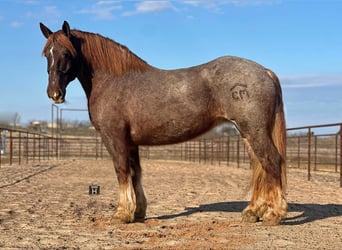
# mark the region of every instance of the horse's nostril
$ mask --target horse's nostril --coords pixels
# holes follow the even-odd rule
[[[58,99],[64,96],[64,91],[63,93],[62,89],[58,89],[60,90],[56,90],[53,94],[52,98],[57,99]]]
[[[60,92],[55,92],[53,95],[53,99],[58,99],[59,95],[60,97]]]
[[[63,103],[64,101],[64,92],[60,89],[58,90],[53,92],[51,96],[48,93],[48,95],[53,102],[56,103]]]

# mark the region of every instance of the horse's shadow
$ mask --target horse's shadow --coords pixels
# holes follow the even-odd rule
[[[299,225],[315,221],[332,217],[342,216],[342,204],[310,204],[288,203],[288,215],[283,219],[282,224],[285,225]],[[187,207],[184,212],[156,217],[158,219],[170,219],[179,217],[184,216],[188,216],[196,213],[207,212],[235,212],[240,213],[248,204],[248,202],[244,202],[223,202],[208,204],[204,204],[197,207]],[[291,216],[291,212],[300,213],[297,215]]]

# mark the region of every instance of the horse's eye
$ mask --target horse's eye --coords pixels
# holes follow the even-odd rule
[[[70,54],[69,53],[65,53],[64,56],[66,59],[71,59],[72,58]]]

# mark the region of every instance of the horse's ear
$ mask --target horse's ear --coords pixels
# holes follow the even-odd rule
[[[64,21],[62,28],[63,31],[67,37],[71,37],[71,33],[69,23],[66,21]]]
[[[48,27],[47,27],[42,23],[40,23],[40,28],[42,32],[46,39],[47,38],[53,33]]]

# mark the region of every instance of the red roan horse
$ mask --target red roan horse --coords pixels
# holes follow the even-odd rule
[[[161,70],[150,65],[131,52],[128,48],[100,35],[71,29],[68,23],[64,22],[61,31],[53,32],[40,22],[40,28],[47,41],[43,51],[48,63],[49,82],[46,94],[56,103],[64,103],[67,85],[77,77],[80,82],[88,99],[88,107],[91,120],[96,129],[100,134],[113,160],[119,186],[119,199],[117,208],[113,216],[113,220],[127,223],[145,219],[147,204],[141,181],[141,170],[138,145],[158,145],[181,142],[195,137],[207,131],[220,121],[230,121],[235,124],[247,144],[253,167],[252,196],[250,203],[242,212],[242,220],[248,222],[255,222],[261,219],[266,225],[275,225],[280,223],[282,217],[286,216],[287,204],[285,197],[286,175],[285,157],[286,151],[286,134],[282,95],[279,80],[273,72],[254,62],[236,57],[223,57],[195,67],[173,70]]]

